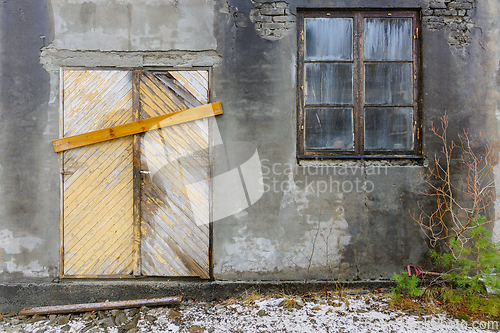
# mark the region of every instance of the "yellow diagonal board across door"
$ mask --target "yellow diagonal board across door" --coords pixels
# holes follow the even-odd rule
[[[141,208],[142,212],[141,227],[142,235],[141,244],[142,274],[147,275],[174,276],[197,276],[209,279],[209,187],[200,186],[195,193],[187,193],[186,185],[208,179],[210,162],[209,148],[208,118],[146,132],[141,143],[141,169],[149,171],[143,176],[141,189],[142,195]],[[188,107],[195,107],[207,102],[198,96],[208,97],[208,73],[204,71],[191,71],[193,75],[200,72],[201,81],[191,84],[187,82],[179,82],[171,72],[147,73],[141,76],[140,88],[141,104],[141,118],[157,117],[161,112],[172,113]],[[196,217],[192,206],[197,204]],[[198,86],[198,91],[193,91],[192,86]],[[205,221],[200,226],[194,221]]]
[[[220,102],[206,105],[202,105],[192,108],[166,114],[159,115],[152,118],[137,121],[84,133],[59,139],[53,140],[54,151],[59,152],[92,144],[111,140],[131,135],[145,132],[152,129],[166,127],[213,116],[219,115],[223,114]]]
[[[131,274],[132,269],[133,248],[132,205],[133,198],[132,169],[132,137],[124,137],[116,140],[70,150],[63,153],[63,276],[102,276]],[[66,69],[63,73],[62,81],[64,94],[62,105],[62,128],[64,136],[71,136],[112,126],[128,123],[132,121],[132,94],[131,73],[126,71],[72,70]]]

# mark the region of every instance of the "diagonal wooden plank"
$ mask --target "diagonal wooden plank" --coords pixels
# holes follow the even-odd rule
[[[208,83],[208,71],[170,71],[169,73],[183,86],[194,96],[203,104],[208,103],[209,96]]]
[[[141,78],[140,94],[141,98],[141,117],[142,119],[186,109],[188,108],[187,104],[172,91],[167,87],[156,77],[151,73],[145,73]]]
[[[163,209],[169,213],[176,214],[174,220],[168,219],[164,221],[172,227],[174,222],[183,219],[191,221],[198,220],[208,220],[208,204],[201,208],[195,214],[191,208],[184,203],[189,202],[189,198],[185,199],[188,201],[179,201],[177,197],[171,195],[172,191],[165,191],[165,189],[158,186],[150,179],[146,178],[143,183],[143,191],[149,196],[144,195],[143,200],[148,206],[148,212],[155,211],[159,209]],[[191,222],[183,225],[183,228],[192,235],[203,233],[204,237],[208,237],[208,229],[204,226],[199,226]],[[205,189],[205,194],[208,194],[208,189]],[[205,213],[205,215],[198,215],[196,214]],[[205,212],[201,209],[205,207]]]
[[[133,241],[132,232],[132,222],[128,220],[121,225],[116,224],[106,233],[102,233],[98,239],[94,239],[89,250],[92,254],[88,260],[82,260],[76,263],[74,269],[83,275],[120,274],[130,274],[132,271],[133,249],[132,245]],[[132,206],[130,201],[130,208]]]
[[[83,132],[104,128],[106,120],[112,119],[116,125],[116,112],[125,112],[130,117],[126,122],[131,121],[131,116],[130,112],[131,106],[131,77],[126,73],[107,71],[112,73],[103,73],[101,77],[95,73],[90,72],[86,73],[88,79],[84,85],[79,85],[75,90],[75,95],[65,97],[66,129],[64,136],[74,135],[80,133],[74,132],[77,129]],[[120,103],[126,103],[126,105],[120,107]],[[112,87],[106,87],[112,84]]]
[[[72,175],[68,175],[68,177],[78,177],[64,195],[65,203],[65,210],[72,206],[84,206],[93,202],[102,202],[106,197],[107,192],[114,192],[116,187],[125,181],[130,182],[132,178],[131,176],[132,168],[128,162],[131,158],[130,141],[128,138],[123,138],[122,150],[119,146],[115,149],[122,154],[119,158],[106,156],[106,152],[104,149],[104,153],[98,156],[102,158],[96,161],[92,160],[82,163],[76,173]]]
[[[165,115],[159,116],[125,124],[81,134],[69,137],[53,140],[54,151],[59,152],[74,148],[81,147],[91,144],[111,140],[122,137],[145,132],[153,128],[160,128],[170,126],[204,118],[222,114],[222,109],[219,102],[190,109],[179,111]]]
[[[149,168],[153,167],[158,170],[155,174],[153,180],[155,185],[160,187],[168,196],[176,206],[183,207],[183,209],[190,217],[193,213],[190,207],[190,198],[187,193],[184,183],[178,183],[184,179],[184,178],[181,170],[169,161],[165,159],[161,159],[162,155],[159,153],[151,153],[150,150],[145,150],[143,155],[144,157],[143,161],[147,164]],[[204,221],[208,219],[208,208],[206,208],[206,212],[205,216],[196,216],[198,220]],[[196,211],[196,215],[204,210],[201,209]],[[202,198],[206,198],[206,195],[200,198],[199,202],[203,202]],[[203,205],[204,207],[208,207],[208,202]],[[208,186],[206,189],[206,193],[208,193]]]
[[[148,223],[149,229],[145,233],[144,240],[145,244],[162,244],[160,249],[156,246],[148,251],[144,251],[143,261],[154,267],[158,270],[156,274],[169,275],[169,270],[165,271],[160,263],[165,263],[171,266],[181,267],[176,269],[177,272],[188,276],[198,276],[199,272],[192,267],[191,261],[184,258],[178,258],[179,254],[188,253],[192,260],[197,263],[195,266],[204,267],[208,273],[208,242],[203,242],[201,238],[196,238],[186,232],[183,236],[183,230],[182,225],[185,221],[182,218],[175,222],[176,217],[175,212],[168,213],[163,209],[161,209],[152,216],[145,216],[151,222]],[[174,221],[172,226],[168,223],[162,223],[166,220]],[[168,238],[172,242],[165,242]],[[177,249],[182,248],[182,253]],[[165,241],[158,242],[160,239]],[[152,274],[150,272],[146,273],[144,274]],[[171,255],[164,255],[169,253]]]
[[[156,73],[155,76],[169,89],[181,99],[182,99],[185,104],[189,107],[195,107],[200,105],[207,104],[199,101],[186,87],[182,85],[177,81],[175,79],[170,73]]]
[[[167,246],[165,242],[158,242],[158,239],[162,239],[162,236],[158,234],[157,229],[148,223],[143,223],[142,228],[144,236],[141,244],[143,256],[143,266],[141,271],[144,275],[155,276],[184,276],[190,272],[181,261],[175,260],[176,254]]]
[[[72,208],[70,204],[66,210],[69,212],[64,215],[68,222],[66,226],[71,229],[74,225],[79,225],[78,229],[72,231],[73,242],[78,242],[79,239],[90,233],[103,232],[97,226],[101,223],[105,223],[109,220],[113,220],[117,221],[118,217],[114,215],[119,211],[124,209],[133,196],[130,193],[132,186],[129,174],[125,174],[122,178],[102,193],[98,193],[98,197],[93,200],[91,199],[85,202],[78,202],[79,207],[84,207],[87,209]],[[119,202],[114,195],[109,195],[116,193],[123,193]],[[71,243],[68,240],[68,245]]]

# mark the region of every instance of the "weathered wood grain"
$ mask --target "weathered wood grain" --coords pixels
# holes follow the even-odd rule
[[[143,169],[150,172],[143,177],[142,192],[142,218],[141,231],[143,236],[141,246],[143,275],[177,276],[198,276],[202,278],[209,278],[209,229],[208,225],[209,213],[209,187],[202,188],[194,195],[196,202],[188,195],[185,184],[208,179],[210,162],[208,152],[208,131],[207,118],[191,122],[149,131],[145,134],[141,143],[141,158]],[[145,118],[157,116],[160,110],[172,113],[189,106],[206,102],[188,81],[181,83],[171,73],[148,73],[141,77],[141,116]],[[202,74],[207,80],[196,83],[207,87],[197,89],[208,92],[208,75]],[[199,216],[195,216],[192,208],[193,204],[200,205]],[[195,223],[197,219],[208,223],[199,226]]]
[[[157,276],[197,276],[209,279],[209,234],[210,190],[208,181],[210,166],[208,117],[222,113],[220,103],[205,105],[208,101],[208,71],[177,71],[161,72],[104,70],[100,71],[64,69],[62,73],[61,132],[66,137],[54,141],[54,150],[61,151],[62,205],[62,276],[83,277],[126,277],[142,275]],[[194,183],[200,184],[188,193],[186,185]]]
[[[132,137],[125,137],[114,141],[102,142],[92,146],[77,148],[63,153],[63,218],[64,276],[127,275],[132,272],[133,252],[133,210]],[[101,71],[65,70],[63,75],[64,87],[63,112],[64,116],[63,131],[66,135],[73,135],[131,122],[132,118],[132,90],[131,73],[122,71]]]

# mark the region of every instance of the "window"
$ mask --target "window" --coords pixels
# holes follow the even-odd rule
[[[299,13],[298,26],[298,158],[309,158],[348,157],[352,158],[389,157],[418,157],[421,151],[418,77],[419,79],[418,11],[304,11]]]

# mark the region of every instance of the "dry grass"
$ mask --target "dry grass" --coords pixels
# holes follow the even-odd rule
[[[396,310],[402,310],[408,312],[416,312],[426,314],[446,313],[456,318],[468,321],[473,320],[500,320],[500,296],[496,295],[467,295],[453,289],[446,287],[428,288],[422,297],[412,297],[397,295],[392,297],[389,303],[390,307]]]
[[[245,295],[242,297],[243,303],[247,305],[256,302],[254,301],[260,300],[265,298],[263,294],[261,292],[259,288],[259,290],[253,289],[249,290],[251,291],[245,291]]]

